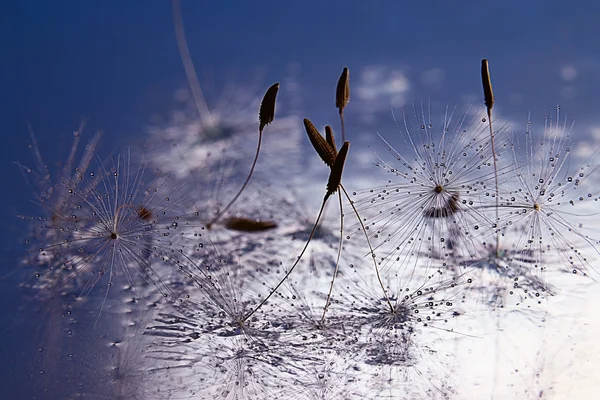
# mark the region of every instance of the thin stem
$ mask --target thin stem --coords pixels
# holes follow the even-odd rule
[[[338,191],[339,202],[340,208],[340,238],[338,250],[335,267],[325,306],[323,312],[321,320],[321,324],[324,324],[325,316],[329,306],[332,292],[334,285],[335,280],[339,269],[339,264],[343,242],[343,236],[344,218],[341,193],[342,192]]]
[[[373,260],[374,265],[378,281],[383,291],[384,295],[389,307],[392,314],[396,314],[394,308],[390,300],[380,275],[379,267],[378,267],[374,251],[370,242],[366,229],[354,204],[346,190],[343,185],[340,184],[340,186],[348,200],[361,226],[369,247],[371,256]]]
[[[277,292],[280,287],[287,279],[298,264],[306,250],[315,233],[325,207],[328,196],[326,196],[323,201],[322,205],[317,218],[306,243],[300,254],[295,262],[289,270],[276,286],[247,316],[243,318],[242,322],[246,321],[259,309],[266,303],[273,294]]]
[[[494,135],[492,127],[492,109],[488,106],[487,111],[489,126],[491,147],[492,151],[494,169],[495,187],[495,218],[496,240],[496,257],[499,258],[500,254],[500,241],[499,218],[499,184],[497,164],[497,158],[495,148],[495,144]]]
[[[201,121],[206,125],[212,125],[212,118],[206,102],[204,98],[198,78],[190,54],[183,25],[180,3],[180,0],[172,0],[172,12],[178,46],[181,58],[190,86]]]
[[[259,129],[259,137],[255,156],[249,173],[245,181],[242,186],[238,192],[225,208],[221,211],[207,224],[207,228],[209,228],[219,220],[229,209],[235,202],[239,197],[245,189],[249,182],[256,166],[260,151],[262,139],[263,131]]]
[[[342,138],[342,143],[346,142],[345,125],[344,117],[343,112],[343,108],[340,108],[339,113],[341,122]]]

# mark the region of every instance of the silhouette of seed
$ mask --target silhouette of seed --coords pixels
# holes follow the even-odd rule
[[[335,193],[338,189],[341,183],[342,174],[345,161],[348,151],[350,143],[345,141],[339,152],[331,169],[327,185],[327,197],[328,197]]]
[[[488,116],[494,104],[494,98],[491,81],[489,70],[488,59],[482,59],[481,66],[481,72],[482,80],[484,95],[484,99],[488,112]]]
[[[276,97],[278,92],[279,87],[279,83],[275,83],[267,90],[265,94],[261,103],[259,114],[259,124],[260,122],[259,130],[261,131],[274,120],[275,112]]]
[[[225,227],[231,230],[250,233],[255,232],[260,232],[272,229],[277,227],[276,223],[272,221],[266,221],[256,220],[248,218],[242,217],[230,217],[225,220]]]
[[[310,141],[314,148],[317,152],[322,160],[330,167],[333,166],[336,159],[336,152],[330,145],[327,141],[307,118],[302,121],[304,121],[305,128]]]
[[[349,102],[350,98],[349,71],[347,67],[345,67],[338,81],[336,92],[336,107],[341,111],[346,107]]]
[[[337,147],[336,147],[334,134],[332,129],[331,126],[327,125],[325,128],[326,136],[326,140],[327,142],[333,150],[337,153]]]

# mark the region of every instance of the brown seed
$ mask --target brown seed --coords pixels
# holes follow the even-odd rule
[[[440,219],[446,218],[455,214],[460,211],[459,204],[459,196],[456,194],[452,194],[450,198],[444,205],[443,207],[432,207],[428,209],[423,211],[423,216],[426,218],[431,218],[435,219],[442,218]]]
[[[488,60],[486,59],[482,59],[481,66],[481,73],[484,95],[484,100],[489,114],[494,104],[494,98],[491,81],[489,69]]]
[[[332,129],[331,126],[327,125],[325,128],[326,136],[326,140],[327,142],[333,150],[337,153],[337,147],[336,147],[334,134]]]
[[[335,193],[338,189],[341,183],[342,174],[345,161],[349,148],[350,143],[345,141],[339,152],[331,169],[327,185],[327,191],[326,198],[330,196]]]
[[[138,216],[139,218],[147,221],[152,219],[154,217],[153,216],[152,212],[148,209],[142,206],[141,205],[138,209]]]
[[[330,145],[327,141],[307,118],[303,120],[305,127],[306,131],[310,141],[314,148],[317,152],[322,160],[330,167],[333,166],[336,159],[336,152]]]
[[[338,81],[336,92],[336,108],[340,109],[340,112],[346,107],[349,102],[350,98],[349,72],[349,70],[346,66],[343,70],[341,75]]]
[[[260,122],[259,130],[261,131],[274,120],[275,112],[276,97],[278,92],[279,87],[279,83],[275,83],[267,90],[264,96],[260,106],[259,117],[259,124]]]
[[[272,221],[264,221],[258,220],[242,217],[230,217],[225,220],[225,227],[228,229],[242,232],[246,232],[250,233],[255,232],[260,232],[272,229],[277,227],[276,223]]]

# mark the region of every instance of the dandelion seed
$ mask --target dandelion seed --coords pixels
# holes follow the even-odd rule
[[[206,224],[208,229],[224,215],[240,196],[248,184],[253,173],[259,156],[263,132],[264,127],[273,121],[275,113],[275,103],[277,92],[279,88],[279,84],[275,83],[266,92],[260,107],[259,118],[260,123],[259,130],[259,137],[255,156],[249,173],[241,188],[225,208],[218,213],[210,222]]]
[[[281,391],[280,387],[287,376],[286,366],[282,364],[276,349],[270,347],[263,341],[246,342],[241,337],[212,337],[208,340],[179,340],[171,335],[169,331],[165,329],[163,340],[151,348],[147,357],[152,361],[153,369],[149,375],[153,382],[160,381],[163,392],[183,396],[190,393],[200,393],[207,398],[240,399],[245,398],[262,398],[276,396]],[[154,336],[160,337],[160,332],[153,332]]]
[[[445,392],[448,376],[437,368],[431,366],[429,352],[435,352],[436,348],[427,344],[429,340],[439,340],[439,332],[444,332],[449,338],[465,336],[465,334],[454,330],[453,323],[462,313],[460,305],[464,300],[464,291],[471,283],[470,274],[455,276],[442,265],[440,269],[430,268],[422,268],[415,272],[406,270],[383,275],[395,313],[390,313],[385,300],[378,291],[373,291],[372,284],[377,278],[371,269],[365,270],[361,264],[350,267],[351,273],[343,277],[340,283],[345,289],[340,296],[340,301],[331,307],[331,319],[342,318],[346,327],[352,332],[359,331],[356,342],[353,346],[353,352],[361,352],[365,364],[364,371],[372,371],[374,376],[383,375],[380,384],[384,382],[386,387],[401,383],[403,373],[412,376],[411,384],[407,389],[423,390],[417,377],[422,374],[422,368],[432,368],[428,375],[423,377],[432,392]],[[434,269],[434,273],[424,276],[425,271]]]
[[[175,394],[196,390],[211,396],[221,396],[225,398],[241,398],[279,393],[283,387],[295,380],[300,372],[295,365],[303,356],[297,353],[283,336],[289,328],[284,321],[293,315],[294,309],[279,305],[272,307],[267,312],[255,314],[252,324],[244,324],[244,318],[249,308],[253,308],[260,299],[257,293],[273,273],[270,261],[260,252],[261,262],[238,264],[217,253],[216,246],[186,262],[191,263],[186,270],[194,284],[193,288],[181,288],[191,295],[180,302],[160,305],[166,311],[160,311],[144,333],[152,339],[146,355],[152,381],[164,381],[163,387]],[[173,378],[182,383],[173,387]],[[203,376],[201,380],[193,379],[193,376]]]
[[[589,185],[599,167],[592,164],[593,156],[575,169],[571,169],[570,165],[574,160],[569,148],[572,126],[568,126],[565,119],[561,123],[559,107],[554,118],[546,118],[543,135],[537,137],[529,130],[530,122],[525,135],[525,156],[518,154],[518,141],[513,142],[513,156],[517,165],[517,179],[507,182],[505,192],[500,200],[500,219],[515,262],[520,258],[529,258],[532,267],[542,273],[557,255],[563,254],[562,269],[573,270],[586,274],[596,271],[592,260],[583,255],[587,251],[591,257],[600,255],[597,233],[590,224],[590,219],[597,215],[594,202],[597,195]]]
[[[460,115],[454,110],[446,110],[441,125],[436,127],[431,121],[431,113],[413,106],[413,119],[405,116],[403,126],[398,126],[407,149],[401,152],[396,150],[382,138],[393,160],[387,161],[381,158],[376,165],[388,174],[382,185],[357,192],[356,207],[365,216],[365,225],[379,243],[375,248],[387,254],[382,266],[384,270],[391,269],[416,268],[418,258],[430,258],[449,259],[459,254],[463,259],[476,258],[480,250],[477,240],[484,240],[489,230],[480,230],[478,226],[492,227],[493,223],[481,207],[486,207],[488,200],[486,185],[495,174],[490,168],[493,157],[490,144],[485,135],[487,128],[478,116],[470,117],[469,112]],[[500,170],[508,177],[510,170],[510,165]],[[361,235],[362,226],[354,229]]]
[[[495,135],[492,128],[492,108],[494,104],[494,97],[490,77],[488,60],[483,58],[481,66],[481,72],[484,95],[484,101],[487,109],[488,121],[490,136],[491,149],[493,157],[494,174],[495,184],[496,213],[495,216],[495,224],[498,224],[499,219],[498,215],[499,199],[499,189],[498,172],[496,151],[495,142]],[[496,248],[500,249],[500,235],[498,230],[496,233]],[[497,250],[497,256],[499,256],[499,250]]]
[[[99,161],[99,170],[83,175],[81,171],[76,171],[77,178],[61,182],[57,189],[69,195],[64,202],[55,206],[47,206],[52,218],[43,218],[40,222],[41,234],[38,239],[42,243],[39,255],[45,257],[44,265],[48,268],[48,273],[61,272],[57,278],[61,286],[70,281],[80,281],[82,285],[79,296],[84,297],[105,277],[107,285],[100,312],[116,279],[121,273],[126,283],[135,287],[139,278],[146,279],[154,283],[166,296],[170,290],[153,266],[161,252],[168,253],[173,249],[169,238],[171,229],[176,228],[175,216],[170,213],[186,198],[163,198],[160,193],[166,179],[159,174],[152,177],[150,185],[144,182],[150,174],[143,163],[137,166],[132,165],[130,153],[125,157],[118,156],[112,167]]]
[[[23,262],[37,269],[41,267],[48,267],[47,263],[56,258],[56,266],[54,270],[60,275],[64,269],[58,266],[63,265],[57,255],[49,253],[43,250],[47,243],[52,243],[61,240],[60,229],[47,229],[44,225],[40,226],[39,221],[45,221],[54,228],[58,228],[60,221],[68,217],[70,208],[72,208],[72,197],[68,187],[71,183],[76,182],[80,174],[86,174],[96,150],[102,134],[98,131],[88,143],[80,160],[75,169],[76,158],[82,131],[84,126],[83,122],[73,136],[73,140],[68,158],[59,170],[51,173],[43,159],[36,139],[30,126],[29,129],[31,141],[30,146],[36,168],[32,169],[18,162],[16,164],[21,171],[26,181],[33,189],[36,203],[46,211],[45,217],[21,218],[31,221],[33,226],[32,236],[34,240],[27,240],[28,244],[42,248],[42,251],[30,252],[31,256]],[[54,286],[58,277],[50,274],[45,275],[36,281],[33,286],[43,290],[46,288]]]

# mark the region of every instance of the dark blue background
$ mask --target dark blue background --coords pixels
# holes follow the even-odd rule
[[[540,113],[559,104],[582,126],[597,124],[600,86],[600,7],[592,2],[530,1],[425,1],[419,2],[381,1],[181,1],[189,47],[201,78],[215,78],[217,88],[232,73],[241,81],[257,68],[264,67],[267,82],[282,79],[290,62],[302,66],[300,81],[304,92],[316,98],[306,113],[320,113],[319,105],[332,103],[327,89],[345,64],[355,71],[364,66],[384,65],[405,70],[409,76],[418,76],[418,71],[438,67],[445,70],[445,80],[434,88],[412,85],[409,97],[417,101],[431,99],[455,104],[470,96],[481,96],[479,73],[480,58],[490,58],[498,108],[506,115],[523,120],[529,110]],[[145,126],[156,112],[171,112],[173,91],[187,85],[174,34],[170,3],[166,1],[110,1],[7,1],[0,14],[0,91],[2,198],[2,276],[17,268],[16,260],[23,252],[24,226],[15,215],[39,213],[29,200],[33,197],[13,161],[29,162],[27,123],[32,125],[48,164],[65,159],[73,132],[83,117],[89,118],[88,138],[95,129],[105,130],[104,151],[115,151],[124,144],[142,140]],[[15,275],[0,281],[0,335],[4,336],[0,352],[0,391],[17,390],[6,398],[22,395],[29,379],[16,361],[29,349],[13,326],[19,294]],[[564,65],[575,65],[579,75],[573,83],[577,94],[572,100],[561,97],[564,84],[559,72]],[[523,99],[518,105],[507,100],[515,92]]]

